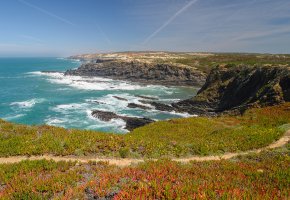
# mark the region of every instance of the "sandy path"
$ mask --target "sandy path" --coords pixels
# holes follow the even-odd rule
[[[144,159],[132,159],[128,158],[124,159],[112,158],[105,158],[87,157],[65,156],[64,156],[42,155],[44,156],[33,156],[29,157],[25,156],[15,156],[4,158],[0,158],[0,164],[11,163],[16,163],[25,160],[39,160],[44,159],[58,161],[76,161],[82,163],[86,163],[90,161],[92,161],[101,162],[99,161],[107,162],[112,165],[116,165],[122,167],[128,166],[132,164],[141,163],[139,162],[144,162]],[[206,161],[210,161],[226,159],[230,159],[237,156],[242,155],[246,155],[252,153],[258,153],[264,150],[277,148],[282,146],[286,144],[290,141],[290,130],[288,130],[279,140],[274,142],[268,146],[263,148],[249,151],[234,153],[226,153],[220,156],[205,156],[203,157],[199,156],[195,156],[187,158],[177,158],[171,159],[174,161],[186,163],[186,162],[195,161],[200,161],[198,162]]]

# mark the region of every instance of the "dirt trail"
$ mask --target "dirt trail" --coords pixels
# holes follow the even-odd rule
[[[15,156],[3,158],[0,158],[0,164],[11,163],[15,163],[20,162],[24,160],[39,160],[44,159],[58,161],[76,161],[82,163],[88,163],[86,162],[92,161],[101,162],[99,161],[107,162],[112,165],[116,165],[122,167],[128,166],[132,164],[141,163],[139,162],[144,162],[144,159],[132,159],[128,158],[124,159],[112,158],[104,158],[88,157],[66,156],[65,156],[64,156],[42,155],[44,156],[33,156],[29,157],[25,156]],[[203,157],[199,156],[195,156],[187,158],[177,158],[171,159],[174,161],[186,163],[186,162],[195,161],[200,161],[198,162],[206,161],[210,161],[226,159],[230,159],[237,156],[242,155],[246,155],[252,153],[258,153],[264,150],[277,148],[282,146],[286,144],[290,141],[290,130],[288,130],[279,140],[274,142],[268,146],[266,147],[254,150],[236,153],[226,153],[220,156],[205,156]]]

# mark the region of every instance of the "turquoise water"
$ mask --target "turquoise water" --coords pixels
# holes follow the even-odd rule
[[[69,128],[87,129],[121,133],[128,132],[124,129],[125,123],[118,119],[106,122],[96,119],[91,116],[91,111],[95,109],[110,111],[123,115],[144,117],[148,117],[157,120],[164,120],[172,118],[185,117],[189,115],[182,113],[177,113],[161,112],[154,109],[146,111],[141,109],[132,109],[127,107],[128,103],[132,102],[140,104],[141,98],[135,95],[144,95],[158,97],[161,102],[169,103],[188,98],[192,96],[196,93],[196,89],[187,87],[168,87],[155,85],[142,85],[133,83],[102,78],[89,78],[73,76],[66,77],[61,73],[41,73],[41,71],[57,71],[64,72],[65,70],[78,67],[81,63],[77,61],[58,58],[0,58],[0,118],[17,123],[33,125],[45,124]],[[114,96],[125,98],[129,101],[118,100]]]

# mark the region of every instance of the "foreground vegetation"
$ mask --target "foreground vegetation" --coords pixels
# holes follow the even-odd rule
[[[266,146],[276,140],[288,129],[290,129],[290,103],[286,103],[281,105],[259,109],[253,109],[249,110],[242,116],[235,117],[225,116],[215,118],[195,117],[197,118],[177,119],[154,123],[134,130],[133,132],[123,135],[102,133],[93,131],[71,130],[43,125],[45,126],[32,126],[18,125],[0,120],[0,156],[31,155],[53,154],[56,155],[70,155],[83,156],[87,155],[119,157],[132,157],[137,158],[144,157],[151,158],[191,156],[192,155],[200,155],[221,154],[225,152],[235,152],[248,150]]]
[[[141,164],[124,168],[109,165],[105,163],[91,163],[85,164],[48,161],[44,160],[38,161],[26,161],[16,164],[8,164],[0,165],[0,199],[95,199],[101,198],[114,199],[259,199],[264,200],[271,199],[289,199],[290,172],[289,145],[288,148],[284,148],[255,155],[246,156],[227,161],[194,162],[186,164],[181,164],[167,160],[151,161]]]

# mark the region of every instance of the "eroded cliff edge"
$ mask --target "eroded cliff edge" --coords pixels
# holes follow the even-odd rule
[[[97,76],[117,79],[143,83],[148,84],[159,84],[163,85],[184,86],[202,86],[206,79],[206,74],[203,72],[193,67],[185,66],[187,65],[164,63],[150,63],[135,61],[111,60],[97,60],[97,61],[88,63],[81,65],[78,69],[68,70],[64,75],[90,76]]]
[[[246,66],[222,67],[218,66],[212,70],[208,76],[206,82],[195,97],[172,104],[175,110],[182,112],[187,112],[193,114],[207,115],[210,114],[226,113],[239,114],[251,107],[257,107],[273,105],[290,101],[290,69],[286,67],[270,67],[264,66],[260,67],[256,66],[254,67]]]

